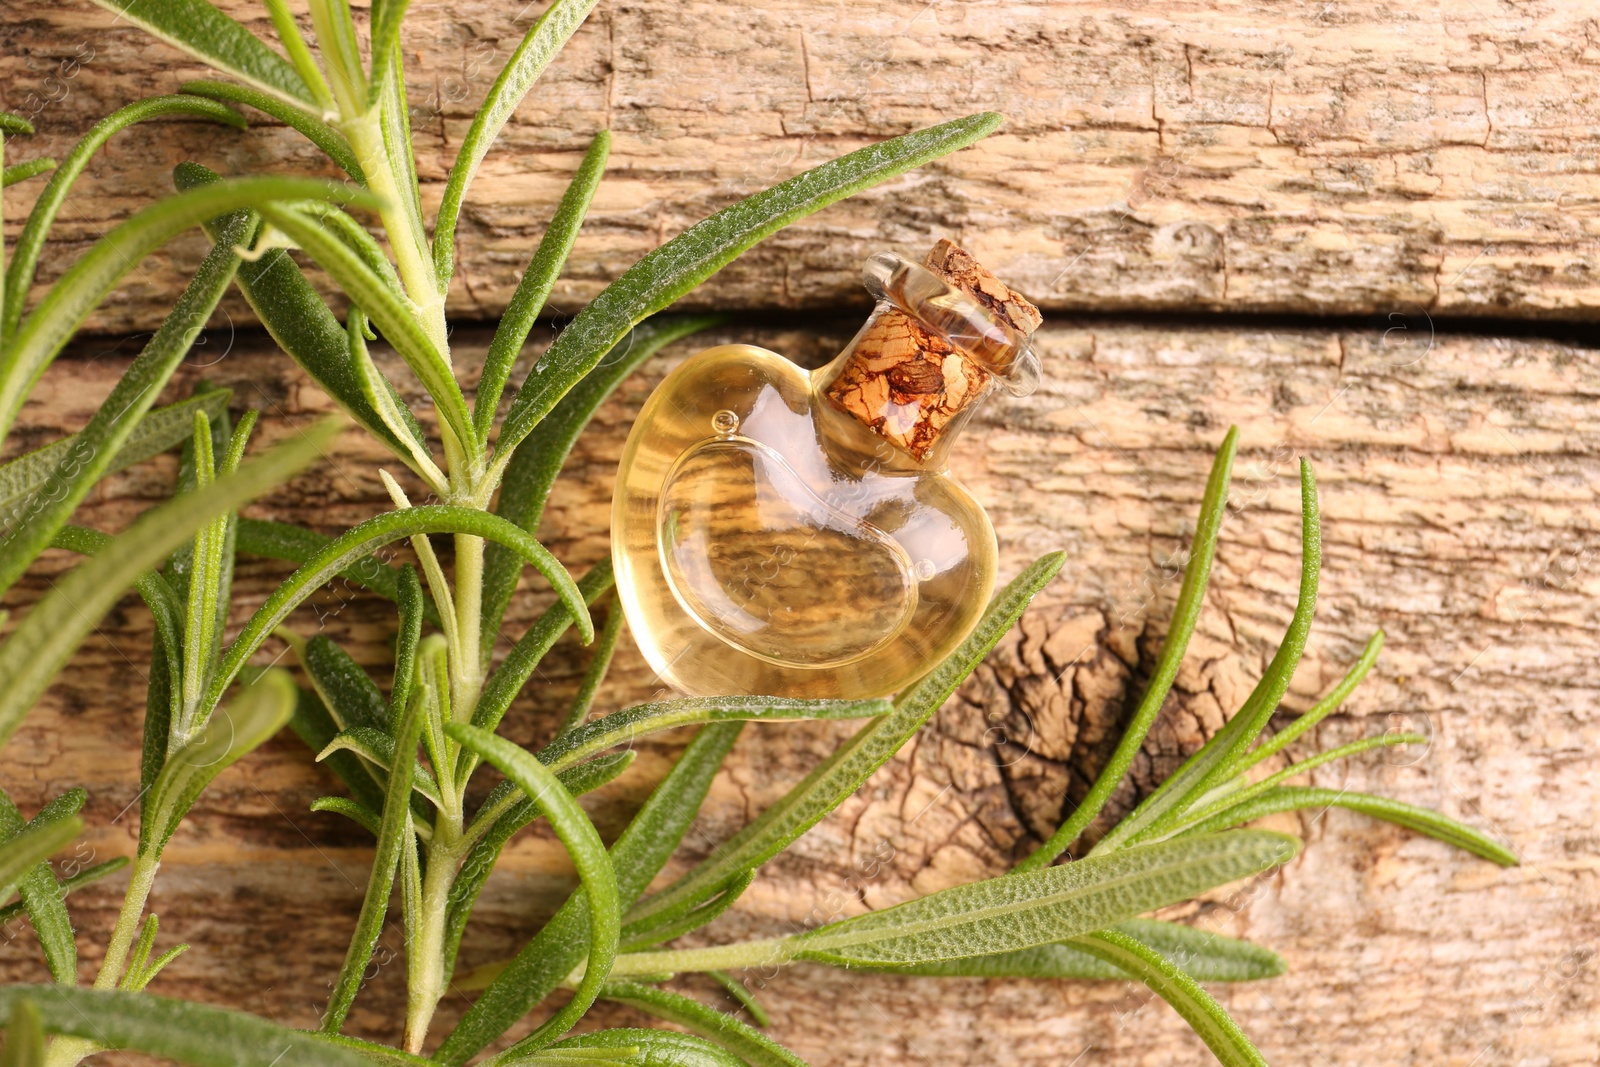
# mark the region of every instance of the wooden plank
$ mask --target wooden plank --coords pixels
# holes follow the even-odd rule
[[[1394,334],[1372,331],[1164,329],[1087,319],[1045,330],[1046,383],[1031,399],[993,401],[958,444],[953,466],[991,510],[1010,574],[1039,552],[1065,547],[1071,562],[1022,624],[910,747],[841,810],[770,867],[706,940],[772,933],[998,872],[1048,830],[1105,757],[1164,633],[1209,457],[1230,419],[1246,429],[1208,607],[1176,690],[1115,808],[1122,811],[1235,710],[1271,654],[1290,611],[1297,563],[1295,457],[1309,454],[1320,478],[1327,556],[1317,628],[1287,704],[1298,709],[1335,681],[1375,626],[1389,634],[1379,669],[1319,738],[1326,745],[1397,728],[1423,728],[1434,740],[1421,757],[1365,759],[1316,773],[1315,784],[1373,791],[1434,807],[1505,837],[1527,862],[1510,872],[1346,812],[1279,821],[1308,838],[1306,853],[1278,875],[1173,914],[1276,947],[1292,965],[1284,978],[1217,991],[1273,1062],[1352,1064],[1591,1063],[1600,1032],[1600,987],[1592,980],[1600,907],[1592,845],[1600,747],[1594,662],[1600,657],[1599,373],[1589,352],[1551,341],[1452,335],[1401,349]],[[332,785],[287,737],[222,776],[174,842],[154,898],[165,946],[182,937],[196,945],[157,982],[156,991],[240,1006],[302,1026],[314,1022],[349,933],[368,856],[360,833],[305,808]],[[1202,1061],[1204,1052],[1172,1013],[1121,985],[907,980],[797,966],[767,983],[775,1035],[815,1064],[1072,1063],[1159,1064]],[[5,782],[26,810],[71,785],[90,789],[88,848],[99,858],[132,851],[146,612],[132,599],[112,614],[7,749]],[[653,382],[693,344],[681,344],[626,385],[576,452],[549,511],[544,532],[561,558],[581,567],[604,553],[609,484],[627,426]],[[749,730],[717,784],[682,859],[705,855],[839,743],[848,723]],[[512,846],[464,949],[469,966],[511,952],[549,910],[570,878],[554,838],[531,831]],[[374,449],[351,432],[326,463],[258,506],[258,512],[339,530],[382,505]],[[256,335],[238,334],[206,368],[186,367],[180,389],[202,373],[266,410],[262,438],[284,436],[328,404]],[[83,422],[129,354],[108,345],[82,348],[53,369],[25,415],[37,438]],[[393,623],[381,603],[330,593],[293,621],[306,634],[322,628],[377,665]],[[506,733],[526,743],[548,732],[584,658],[566,643],[507,720]],[[109,528],[170,491],[170,461],[110,478],[84,515]],[[353,1031],[394,1039],[404,970],[389,956],[354,1014]],[[675,748],[668,740],[594,802],[602,827],[614,832]],[[852,328],[841,321],[817,334],[729,327],[714,340],[752,340],[815,362]],[[97,958],[115,908],[114,884],[72,898],[85,956]],[[638,655],[625,646],[601,706],[607,711],[655,691]],[[20,923],[0,950],[5,977],[39,979],[44,972]],[[241,574],[236,626],[283,568],[253,562]],[[12,606],[21,607],[66,560],[50,559]],[[513,609],[524,623],[546,598],[536,582]],[[483,352],[483,332],[457,337],[463,366]],[[466,1000],[451,995],[441,1017],[457,1016]]]
[[[1161,309],[1593,319],[1600,300],[1596,277],[1600,48],[1582,5],[1514,5],[1465,0],[1398,6],[1373,0],[1310,7],[1239,0],[1141,5],[977,2],[958,5],[791,0],[755,5],[606,0],[550,70],[485,164],[463,221],[461,272],[449,298],[457,316],[479,321],[499,315],[590,135],[604,127],[616,132],[611,171],[552,306],[568,315],[647,250],[738,197],[868,142],[981,109],[1004,111],[1008,126],[984,144],[794,227],[733,265],[691,300],[696,306],[818,308],[858,301],[857,266],[864,253],[887,246],[919,254],[934,237],[950,234],[1047,310]],[[0,24],[0,106],[35,117],[42,133],[28,150],[60,155],[103,113],[203,73],[174,51],[81,0],[65,0]],[[44,275],[52,278],[109,226],[170,189],[170,167],[191,156],[229,174],[316,169],[315,152],[281,127],[241,135],[175,120],[120,135],[72,197]],[[422,191],[430,212],[474,108],[538,7],[467,0],[412,9],[406,39]],[[152,257],[92,323],[104,331],[151,329],[203,251],[193,236]],[[260,5],[229,0],[221,6],[270,36]],[[38,183],[6,193],[10,233]],[[237,300],[226,305],[237,322],[249,317]]]

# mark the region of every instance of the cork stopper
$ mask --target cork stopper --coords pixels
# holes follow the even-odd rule
[[[1038,362],[1027,339],[1043,320],[1037,308],[949,240],[939,240],[920,267],[890,253],[869,259],[864,279],[881,303],[839,361],[841,369],[822,389],[828,401],[918,460],[926,460],[946,434],[962,423],[978,401],[997,383],[1015,393],[1030,392],[1037,381]]]

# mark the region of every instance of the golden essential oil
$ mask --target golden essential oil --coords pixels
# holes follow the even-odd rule
[[[613,504],[613,553],[620,597],[636,642],[663,681],[692,694],[777,694],[796,697],[858,698],[896,692],[951,652],[971,630],[987,605],[995,583],[996,547],[993,529],[980,506],[945,468],[950,441],[997,383],[1020,395],[1037,384],[1038,362],[1027,340],[1040,321],[1037,310],[947,240],[920,267],[890,253],[869,258],[864,278],[879,302],[861,331],[829,365],[809,374],[775,352],[748,345],[723,345],[696,354],[670,373],[647,401],[624,447]]]

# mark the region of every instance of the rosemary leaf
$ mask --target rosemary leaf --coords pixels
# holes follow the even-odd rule
[[[1115,931],[1101,931],[1074,940],[1074,945],[1125,971],[1168,1002],[1207,1045],[1223,1067],[1266,1067],[1266,1062],[1233,1020],[1189,975],[1161,954],[1131,937]]]
[[[558,771],[617,745],[629,745],[642,736],[682,726],[733,720],[756,721],[789,721],[853,719],[883,716],[893,709],[889,701],[879,698],[856,700],[811,700],[776,697],[687,697],[636,705],[561,734],[535,754],[539,760]]]
[[[596,135],[578,168],[497,326],[486,357],[474,404],[474,419],[480,438],[487,440],[510,372],[570,253],[604,171],[610,148],[610,132],[602,130]]]
[[[441,291],[445,291],[453,274],[455,233],[459,215],[469,183],[506,122],[550,62],[595,6],[596,0],[555,0],[529,29],[497,77],[463,138],[446,183],[437,215],[433,244],[435,268]]]
[[[346,331],[298,266],[282,247],[263,250],[257,260],[241,264],[237,274],[237,285],[276,343],[351,417],[404,461],[408,452],[368,404],[350,360]],[[217,174],[189,161],[175,168],[175,178],[181,190],[221,181]],[[413,436],[421,437],[421,431],[406,408]],[[217,239],[212,227],[207,228],[207,234]]]
[[[300,661],[317,692],[341,728],[364,727],[382,732],[387,730],[389,710],[387,701],[369,675],[338,645],[326,636],[319,634],[306,640],[300,652]]]
[[[744,1061],[702,1038],[670,1031],[632,1028],[620,1028],[596,1031],[575,1036],[550,1046],[544,1056],[551,1056],[590,1050],[629,1050],[630,1058],[625,1062],[638,1067],[744,1067]],[[533,1067],[536,1063],[555,1067],[555,1060],[516,1057],[491,1060],[494,1067]],[[595,1060],[583,1057],[566,1060],[574,1067],[580,1064],[594,1064]]]
[[[333,537],[289,523],[241,517],[237,525],[237,550],[242,553],[304,564],[333,542]],[[403,573],[410,565],[386,565],[368,556],[340,571],[337,576],[392,601],[403,602]],[[439,620],[436,606],[421,590],[419,585],[416,593],[421,597],[422,618],[437,624]],[[521,558],[510,553],[514,561]]]
[[[238,114],[221,103],[192,96],[170,95],[150,98],[127,105],[101,120],[81,139],[61,162],[35,202],[13,247],[12,261],[5,277],[4,314],[0,334],[10,338],[21,318],[24,301],[34,280],[38,259],[54,221],[77,179],[95,154],[116,133],[145,120],[179,114],[195,115],[242,129],[246,124]]]
[[[543,1047],[564,1033],[585,1014],[598,995],[615,958],[620,928],[620,891],[610,856],[588,817],[552,773],[534,757],[511,742],[464,723],[446,723],[444,730],[451,738],[493,764],[538,805],[573,860],[584,887],[584,907],[589,915],[587,961],[584,974],[571,1000],[516,1046],[523,1052]]]
[[[1208,833],[1246,823],[1270,814],[1310,808],[1340,807],[1359,812],[1432,837],[1502,866],[1516,866],[1521,862],[1511,850],[1481,832],[1433,811],[1386,798],[1350,791],[1305,787],[1278,787],[1208,818],[1185,831],[1194,834]]]
[[[6,188],[55,169],[56,160],[46,157],[41,157],[18,164],[4,167],[0,172],[0,188]]]
[[[583,597],[563,566],[541,545],[521,529],[492,514],[451,505],[425,505],[386,513],[363,522],[330,542],[284,581],[252,616],[225,655],[208,692],[208,702],[214,704],[248,658],[287,616],[320,586],[385,545],[420,535],[435,533],[463,533],[499,540],[511,546],[551,583],[560,599],[574,615],[581,635],[588,641],[593,637],[592,624]]]
[[[794,958],[822,960],[844,966],[901,965],[1017,951],[1089,933],[1285,863],[1299,851],[1300,841],[1290,836],[1260,831],[1236,831],[1135,847],[1058,866],[961,885],[892,907],[839,921],[790,939]]]
[[[213,68],[285,100],[302,105],[315,104],[313,94],[294,67],[275,53],[242,25],[204,0],[96,0],[100,5]]]
[[[1143,919],[1132,919],[1109,928],[1144,945],[1176,963],[1197,980],[1223,982],[1253,981],[1282,975],[1287,969],[1282,957],[1269,949],[1249,942],[1195,929],[1182,924]],[[942,977],[1119,980],[1127,977],[1125,972],[1084,949],[1074,940],[1001,953],[925,963],[874,967],[890,973]]]
[[[732,1016],[708,1007],[693,999],[667,990],[632,982],[612,981],[602,989],[602,998],[627,1005],[685,1027],[725,1048],[753,1067],[806,1067],[805,1061],[754,1028]]]
[[[323,1033],[336,1033],[341,1029],[363,981],[364,974],[382,929],[402,850],[402,836],[411,834],[411,772],[423,770],[417,763],[417,749],[423,726],[421,690],[417,699],[411,700],[399,729],[391,743],[391,772],[385,793],[380,824],[376,830],[377,848],[357,924],[319,1026]],[[397,755],[399,773],[393,772]]]
[[[273,202],[287,200],[330,200],[371,205],[371,195],[353,186],[311,179],[260,177],[236,179],[190,189],[143,209],[105,235],[68,268],[16,330],[0,362],[0,438],[11,426],[27,391],[88,314],[123,276],[135,268],[147,254],[188,228],[244,208],[267,209]]]
[[[21,1001],[30,1001],[37,1007],[44,1031],[78,1037],[110,1047],[139,1052],[200,1067],[271,1067],[291,1062],[298,1067],[373,1067],[373,1061],[352,1047],[241,1012],[147,994],[34,985],[0,986],[0,1016],[12,1015]],[[425,1059],[407,1058],[416,1067],[425,1067]]]

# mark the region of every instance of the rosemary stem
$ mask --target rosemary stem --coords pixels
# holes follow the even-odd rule
[[[159,851],[140,853],[136,858],[120,912],[94,985],[94,989],[111,990],[116,989],[121,979],[128,952],[138,934],[145,909],[160,862]]]
[[[136,857],[122,906],[93,988],[100,990],[115,990],[120,982],[129,951],[137,935],[160,862],[159,850],[140,854]],[[51,1042],[45,1060],[45,1067],[73,1067],[89,1055],[101,1050],[101,1045],[89,1039],[61,1035]]]
[[[369,110],[359,115],[348,117],[340,124],[367,179],[369,189],[384,202],[378,213],[388,237],[399,275],[418,320],[442,357],[449,363],[449,345],[444,314],[444,298],[438,291],[431,259],[422,253],[427,244],[425,235],[419,234],[402,206],[402,194],[386,147],[377,110]],[[440,429],[449,453],[453,437],[446,425]]]
[[[460,835],[459,824],[454,827],[442,812],[428,849],[428,860],[414,935],[407,952],[408,968],[408,991],[404,1046],[408,1052],[420,1055],[433,1016],[444,992],[443,950],[450,892],[458,870],[459,860],[457,845]]]
[[[704,948],[623,953],[617,958],[609,974],[620,977],[630,975],[739,970],[752,967],[777,966],[792,960],[797,946],[792,938],[779,937]]]
[[[483,683],[482,629],[481,620],[485,555],[485,543],[482,537],[458,533],[455,537],[455,600],[457,660],[451,664],[453,712],[458,721],[471,721]]]

